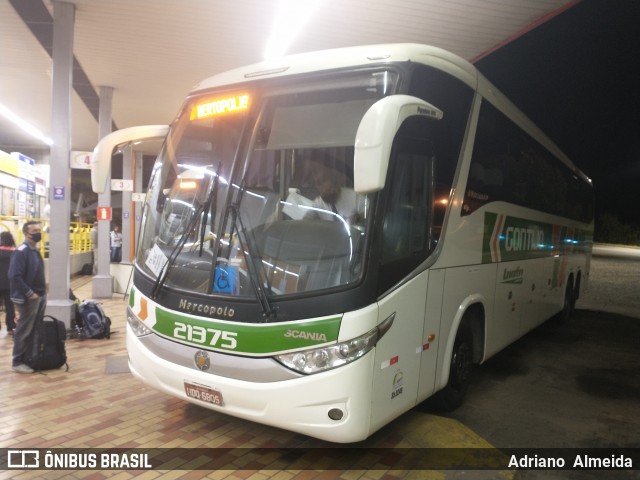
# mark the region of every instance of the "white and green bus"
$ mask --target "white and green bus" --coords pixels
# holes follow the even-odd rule
[[[214,411],[336,442],[358,442],[430,396],[446,409],[459,406],[469,385],[473,368],[552,316],[568,316],[588,281],[593,227],[592,183],[563,153],[468,62],[439,48],[409,44],[358,47],[295,55],[215,75],[194,87],[171,126],[134,127],[108,134],[95,149],[92,161],[94,191],[104,191],[114,147],[144,138],[164,137],[146,196],[128,306],[127,344],[131,373],[150,386]]]

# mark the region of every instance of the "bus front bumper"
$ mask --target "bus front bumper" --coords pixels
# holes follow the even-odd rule
[[[153,388],[190,402],[215,411],[243,419],[304,434],[330,442],[346,443],[364,440],[370,433],[371,393],[374,355],[373,351],[354,362],[338,368],[317,374],[277,381],[263,382],[240,380],[210,373],[166,360],[145,346],[127,324],[127,347],[129,355],[129,367],[134,376]],[[194,358],[198,349],[175,344],[180,349],[188,348],[193,351]],[[253,361],[243,356],[242,361],[247,362]]]

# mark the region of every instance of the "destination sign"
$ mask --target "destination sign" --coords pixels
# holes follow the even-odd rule
[[[231,113],[248,109],[249,103],[249,95],[240,95],[238,96],[219,99],[195,105],[192,109],[190,118],[191,120],[207,118],[209,117]]]

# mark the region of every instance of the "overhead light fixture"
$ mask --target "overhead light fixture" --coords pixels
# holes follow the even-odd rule
[[[283,56],[295,38],[300,32],[311,16],[318,7],[320,0],[280,0],[272,29],[271,35],[264,53],[265,60],[271,60]]]
[[[20,117],[4,105],[0,103],[0,115],[1,115],[19,127],[27,133],[32,136],[38,139],[49,146],[53,145],[53,140],[45,135],[38,129]]]

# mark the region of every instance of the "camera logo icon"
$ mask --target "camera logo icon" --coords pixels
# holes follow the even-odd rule
[[[40,463],[39,458],[40,453],[39,450],[33,449],[20,449],[16,450],[8,449],[7,468],[26,469],[30,469],[39,468]]]

